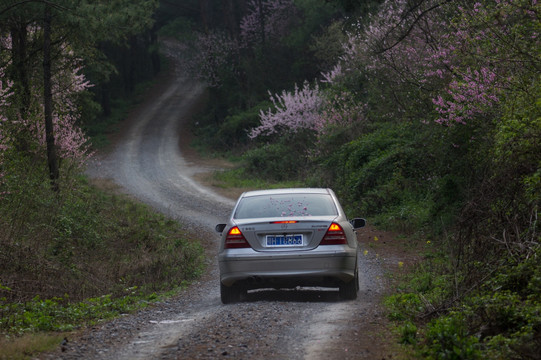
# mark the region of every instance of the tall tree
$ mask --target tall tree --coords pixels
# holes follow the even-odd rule
[[[55,71],[61,71],[61,64],[72,64],[70,61],[62,63],[62,57],[83,58],[88,62],[100,59],[97,45],[103,41],[119,43],[126,42],[130,37],[152,26],[152,14],[157,5],[157,0],[119,0],[107,1],[69,0],[62,1],[56,0],[29,0],[25,1],[7,3],[0,8],[0,19],[12,25],[7,30],[0,25],[0,32],[10,31],[17,36],[13,42],[11,62],[15,68],[11,73],[16,89],[21,89],[18,93],[20,98],[18,102],[24,108],[28,95],[27,74],[34,72],[27,49],[28,29],[32,29],[33,41],[41,44],[38,52],[42,58],[43,68],[42,79],[44,120],[47,143],[47,160],[51,181],[55,190],[59,175],[53,121],[53,113],[52,78]]]
[[[53,126],[53,110],[52,87],[51,56],[51,28],[52,18],[50,5],[45,4],[44,10],[43,33],[43,88],[44,94],[43,98],[44,106],[44,112],[45,128],[47,155],[49,174],[53,188],[56,192],[58,189],[58,185],[57,180],[59,176],[59,167],[55,147],[55,140]]]
[[[210,7],[209,0],[199,0],[199,1],[201,20],[203,27],[204,31],[208,31],[209,27],[210,19]]]

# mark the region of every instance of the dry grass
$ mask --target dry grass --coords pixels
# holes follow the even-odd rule
[[[5,338],[0,338],[0,360],[17,360],[30,359],[34,355],[38,353],[54,349],[64,341],[65,335],[64,333],[57,333],[51,334],[40,333],[36,334],[27,334],[19,337]]]
[[[25,187],[21,192],[14,183],[14,190],[0,204],[0,261],[0,297],[9,302],[29,301],[37,295],[43,299],[68,295],[70,300],[77,301],[106,294],[122,294],[124,289],[136,286],[151,292],[171,289],[185,280],[193,278],[200,271],[202,250],[195,236],[190,234],[177,223],[158,214],[123,193],[113,183],[103,182],[90,186],[83,180],[79,180],[70,191],[54,194],[40,184]],[[105,191],[96,190],[97,186]]]

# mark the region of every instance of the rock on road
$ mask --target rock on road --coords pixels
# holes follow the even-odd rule
[[[360,256],[360,292],[356,301],[341,301],[336,291],[314,288],[285,291],[267,291],[249,292],[247,302],[223,306],[220,301],[216,253],[218,246],[218,236],[214,231],[214,225],[226,220],[234,204],[234,200],[223,197],[193,180],[195,174],[212,170],[184,157],[179,146],[179,125],[186,121],[204,91],[202,86],[177,72],[159,87],[161,92],[148,98],[133,115],[111,151],[99,155],[87,171],[90,177],[114,182],[124,191],[195,230],[207,248],[208,260],[208,273],[180,294],[149,308],[85,330],[68,342],[62,350],[42,355],[43,359],[207,359],[224,358],[247,359],[383,359],[379,345],[386,334],[376,332],[384,321],[379,302],[385,288],[380,257]]]

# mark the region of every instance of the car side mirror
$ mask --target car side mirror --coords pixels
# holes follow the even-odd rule
[[[351,220],[350,219],[350,223],[353,227],[355,229],[361,228],[365,226],[366,224],[366,220],[362,218],[355,218]]]
[[[215,227],[215,231],[219,233],[222,233],[225,228],[228,225],[226,224],[217,224]]]

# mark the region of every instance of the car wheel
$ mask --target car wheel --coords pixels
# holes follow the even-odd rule
[[[354,279],[347,283],[340,285],[339,290],[339,294],[342,299],[347,300],[353,300],[357,299],[357,294],[359,289],[359,285],[358,272],[356,268],[355,272],[355,276]]]
[[[224,285],[220,282],[220,288],[221,300],[223,304],[229,304],[239,302],[241,299],[242,292],[240,287],[237,285],[233,285],[229,287]]]

